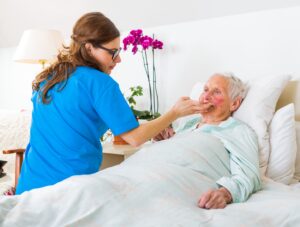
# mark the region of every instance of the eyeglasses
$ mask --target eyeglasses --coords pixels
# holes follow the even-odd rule
[[[112,60],[115,60],[118,56],[120,53],[122,49],[121,47],[117,49],[109,49],[104,47],[100,45],[97,45],[97,47],[106,51],[110,54],[112,55]]]

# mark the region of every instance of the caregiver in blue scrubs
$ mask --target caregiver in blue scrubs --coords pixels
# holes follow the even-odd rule
[[[139,146],[153,137],[165,128],[173,121],[182,116],[190,114],[199,113],[200,109],[199,103],[186,97],[179,99],[175,105],[165,114],[158,118],[145,124],[139,125],[121,92],[118,83],[110,77],[111,72],[117,64],[121,62],[120,54],[120,32],[109,19],[99,12],[84,14],[76,23],[73,29],[72,39],[69,47],[65,47],[58,55],[56,61],[37,76],[33,82],[33,90],[32,101],[33,105],[32,122],[30,133],[30,140],[26,150],[16,194],[20,194],[29,190],[55,184],[73,175],[90,174],[98,171],[102,161],[102,148],[99,138],[110,128],[115,135],[119,135],[132,146]]]

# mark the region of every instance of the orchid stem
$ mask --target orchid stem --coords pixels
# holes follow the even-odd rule
[[[149,91],[150,95],[150,110],[151,114],[153,112],[152,99],[152,94],[151,83],[150,79],[149,68],[147,54],[146,50],[142,50],[142,54],[144,66],[145,71],[147,76],[148,82]]]

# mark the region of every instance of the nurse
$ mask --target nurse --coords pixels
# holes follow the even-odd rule
[[[33,90],[32,101],[33,105],[32,122],[30,133],[30,140],[26,150],[16,194],[20,194],[29,190],[55,184],[73,175],[90,174],[98,171],[102,161],[102,148],[99,139],[109,128],[115,135],[119,135],[132,146],[138,146],[152,138],[178,118],[190,114],[200,113],[199,101],[194,101],[186,97],[180,98],[170,110],[160,117],[147,123],[139,125],[121,92],[118,83],[111,78],[110,74],[117,64],[121,62],[120,54],[120,32],[110,20],[99,12],[92,12],[84,15],[77,21],[73,29],[72,39],[69,47],[65,47],[58,55],[56,61],[37,76],[33,82]]]

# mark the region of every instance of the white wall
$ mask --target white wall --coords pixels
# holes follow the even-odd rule
[[[299,78],[300,72],[300,24],[300,7],[290,8],[238,15],[159,27],[145,30],[146,35],[154,32],[157,38],[165,42],[165,48],[157,53],[157,74],[161,112],[163,112],[172,105],[179,96],[188,94],[193,84],[198,80],[205,81],[213,72],[231,71],[241,78],[247,79],[269,75],[292,74],[295,78]],[[0,49],[0,108],[19,108],[28,105],[31,91],[31,80],[39,70],[38,66],[13,63],[11,59],[15,48]],[[141,56],[133,55],[129,52],[123,52],[122,57],[123,62],[113,71],[113,76],[120,84],[123,90],[133,85],[146,85],[146,77],[143,69]],[[147,100],[145,96],[141,105],[147,107]]]
[[[182,1],[166,0],[151,0],[151,5],[139,0],[116,0],[112,1],[106,0],[74,0],[70,1],[52,0],[28,0],[24,1],[16,0],[0,0],[0,48],[12,47],[17,45],[24,30],[33,28],[48,29],[54,29],[62,31],[65,38],[69,37],[74,23],[79,17],[85,13],[93,11],[99,11],[111,18],[121,31],[125,31],[135,27],[152,27],[207,18],[224,16],[270,9],[300,6],[300,0],[186,0]]]
[[[292,74],[294,78],[299,78],[300,74],[300,7],[293,8],[267,11],[198,21],[154,28],[147,31],[149,33],[154,32],[156,36],[165,42],[165,48],[160,54],[157,66],[161,105],[163,111],[170,107],[177,99],[180,95],[188,95],[193,84],[197,81],[205,81],[213,72],[231,71],[241,78],[247,79],[269,75]],[[116,79],[124,86],[132,83],[134,84],[138,83],[142,76],[145,80],[145,75],[143,74],[141,61],[138,65],[136,59],[127,57],[129,53],[125,53],[122,65],[115,71]]]
[[[0,108],[13,109],[26,109],[31,108],[31,103],[30,99],[31,95],[31,83],[35,76],[41,69],[41,65],[23,64],[13,62],[13,56],[16,48],[1,48],[0,51]]]

